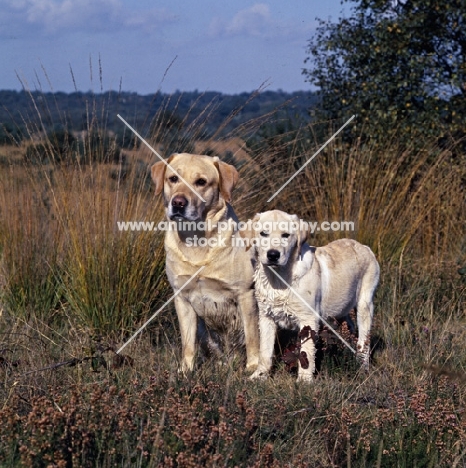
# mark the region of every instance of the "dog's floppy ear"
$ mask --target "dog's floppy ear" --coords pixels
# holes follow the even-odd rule
[[[174,155],[173,155],[166,161],[160,161],[156,163],[151,166],[151,177],[155,184],[155,195],[158,195],[163,191],[165,173],[167,165],[167,163],[170,163]]]
[[[226,202],[230,202],[231,198],[231,194],[233,189],[238,181],[239,177],[238,172],[235,167],[229,164],[220,161],[218,157],[214,157],[213,161],[219,173],[220,178],[219,183],[219,189],[222,196]]]
[[[300,218],[296,215],[292,215],[292,221],[294,225],[296,228],[298,252],[298,256],[301,249],[302,244],[307,240],[308,232],[309,232],[308,225],[307,223],[299,219]]]
[[[260,219],[261,213],[257,213],[254,217],[251,222],[246,223],[247,227],[245,230],[241,230],[239,231],[242,238],[246,239],[247,243],[246,244],[246,251],[248,251],[253,245],[253,240],[256,236],[256,233],[253,227],[255,223],[257,223]]]

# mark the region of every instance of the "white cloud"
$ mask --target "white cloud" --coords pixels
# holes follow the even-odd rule
[[[148,29],[160,24],[174,21],[175,17],[164,9],[154,9],[142,12],[135,9],[127,9],[120,0],[0,0],[0,6],[3,10],[2,14],[8,19],[8,29],[26,32],[32,28],[37,32],[49,34],[60,33],[68,31],[105,31],[112,30],[116,31],[120,28],[142,27]]]
[[[218,17],[213,18],[210,24],[209,32],[212,37],[222,37],[245,36],[261,38],[276,38],[285,37],[290,39],[308,35],[311,29],[309,22],[278,20],[274,18],[268,4],[262,3],[257,3],[250,7],[239,11],[230,19],[226,20]]]
[[[263,36],[267,34],[267,28],[273,24],[268,4],[258,3],[249,8],[241,10],[237,13],[228,21],[217,17],[212,20],[209,29],[211,36],[236,36],[240,35],[255,36]]]
[[[232,19],[226,28],[226,33],[232,35],[246,34],[251,35],[258,36],[262,35],[266,32],[268,27],[272,25],[272,21],[269,6],[262,3],[258,3],[249,8],[239,11]]]

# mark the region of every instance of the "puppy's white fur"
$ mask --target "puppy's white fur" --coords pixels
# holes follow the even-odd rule
[[[305,241],[307,230],[299,229],[299,217],[275,210],[256,215],[254,221],[271,228],[259,232],[255,231],[251,234],[255,239],[255,249],[258,260],[255,272],[255,293],[259,308],[260,350],[259,366],[250,378],[266,378],[270,372],[277,326],[299,329],[309,325],[314,331],[319,331],[320,319],[269,269],[272,268],[282,278],[323,318],[333,317],[349,319],[349,313],[354,307],[357,311],[358,337],[357,347],[358,357],[366,369],[369,364],[369,350],[370,331],[373,313],[373,296],[379,280],[379,264],[370,248],[350,239],[337,240],[323,247],[311,247]],[[312,339],[303,344],[302,349],[308,355],[309,367],[305,370],[300,365],[297,379],[311,381],[315,370],[315,346]]]

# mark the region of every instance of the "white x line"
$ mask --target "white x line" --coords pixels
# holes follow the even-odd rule
[[[276,272],[273,268],[269,266],[268,268],[296,295],[306,307],[314,313],[318,319],[324,323],[342,342],[345,345],[356,355],[356,350],[354,350],[348,342],[321,316],[313,307],[309,305],[303,297]]]
[[[192,190],[197,196],[201,201],[206,202],[203,198],[184,178],[164,159],[160,155],[133,127],[127,122],[117,113],[117,116],[136,136],[168,167]]]
[[[337,132],[333,134],[333,135],[315,154],[299,169],[289,178],[287,182],[268,199],[267,203],[271,201],[274,198],[304,169],[322,150],[341,132],[355,117],[355,115],[353,115]]]
[[[186,287],[206,266],[202,266],[186,281],[181,288],[177,290],[173,296],[169,299],[149,318],[133,335],[129,340],[116,351],[116,354],[118,354],[131,342],[166,306]]]
[[[203,266],[190,277],[188,281],[150,317],[131,337],[126,343],[119,348],[116,354],[119,354],[164,308],[205,268],[205,266]],[[292,288],[273,268],[269,267],[272,272],[302,301],[304,305],[314,313],[317,317],[322,322],[356,355],[356,351],[333,328],[333,327],[312,308],[299,293]],[[184,179],[177,172],[167,161],[162,158],[154,148],[130,125],[117,113],[118,118],[158,157],[162,161],[199,197],[202,201],[206,202],[189,183]],[[355,114],[314,154],[314,155],[266,202],[269,202],[289,184],[324,148],[355,118]]]

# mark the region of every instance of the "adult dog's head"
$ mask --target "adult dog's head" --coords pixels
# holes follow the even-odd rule
[[[305,241],[307,236],[307,225],[300,220],[297,215],[291,215],[279,210],[273,210],[257,214],[254,218],[252,224],[254,242],[253,244],[256,250],[258,259],[263,265],[275,267],[285,266],[296,259],[299,254],[302,245]]]
[[[158,195],[163,191],[164,204],[168,218],[172,220],[181,220],[194,221],[205,220],[210,212],[216,212],[222,209],[230,200],[232,191],[238,180],[238,172],[233,166],[219,161],[218,157],[181,153],[172,155],[168,160],[155,163],[151,168],[151,175],[156,187],[154,192]]]

